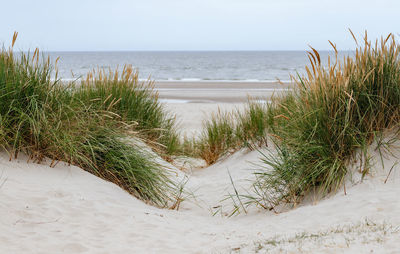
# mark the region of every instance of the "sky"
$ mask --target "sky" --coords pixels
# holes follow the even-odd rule
[[[24,50],[37,48],[49,51],[82,51],[145,50],[305,50],[310,45],[319,50],[331,49],[328,40],[335,42],[339,50],[354,50],[355,44],[347,28],[351,28],[355,35],[361,38],[366,29],[370,38],[374,39],[392,32],[398,37],[400,33],[399,19],[400,1],[396,0],[269,0],[97,0],[70,0],[66,1],[44,0],[1,0],[0,31],[0,42],[9,45],[14,31],[19,33],[16,48]]]

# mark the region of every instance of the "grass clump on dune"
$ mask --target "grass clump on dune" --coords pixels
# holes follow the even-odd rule
[[[219,111],[217,114],[213,114],[203,125],[203,131],[198,140],[194,141],[195,150],[194,153],[205,160],[209,165],[215,163],[218,159],[227,154],[238,150],[242,148],[246,147],[252,150],[267,144],[267,104],[254,102],[249,100],[243,112],[238,110],[233,112],[223,112]]]
[[[168,201],[174,197],[176,186],[170,179],[168,173],[165,168],[155,162],[153,155],[136,145],[128,144],[125,140],[135,138],[135,131],[131,123],[107,108],[99,108],[98,104],[105,105],[107,101],[100,98],[85,100],[74,86],[60,84],[58,80],[52,81],[50,77],[53,70],[48,59],[44,61],[39,61],[39,53],[37,49],[32,57],[23,53],[18,60],[11,49],[7,50],[3,48],[0,53],[0,144],[10,155],[10,159],[17,157],[18,153],[23,152],[29,155],[32,160],[39,162],[47,158],[52,159],[51,166],[56,165],[58,161],[63,161],[80,167],[105,179],[114,182],[135,196],[154,205],[165,207]],[[142,99],[153,100],[146,93]],[[114,85],[118,89],[117,84],[109,83],[110,91]],[[158,126],[151,126],[146,130],[151,131]],[[161,107],[149,111],[162,111]],[[18,35],[14,34],[12,46]],[[115,97],[114,103],[120,99]],[[142,115],[142,120],[147,116]]]
[[[153,82],[149,81],[145,82],[140,82],[138,78],[138,73],[130,66],[125,66],[120,76],[118,70],[107,73],[103,70],[99,70],[97,76],[93,71],[87,75],[86,79],[82,80],[76,92],[76,96],[86,104],[90,104],[98,110],[103,110],[117,114],[121,120],[130,124],[133,126],[137,136],[141,136],[154,148],[160,153],[166,155],[170,155],[178,153],[180,144],[179,141],[179,136],[176,129],[176,122],[174,117],[166,112],[162,105],[158,100],[158,95],[153,89]]]
[[[376,134],[386,129],[398,126],[400,119],[400,72],[399,47],[392,34],[373,45],[365,36],[363,44],[357,48],[354,57],[348,56],[341,61],[337,57],[336,47],[331,43],[336,53],[336,60],[331,63],[330,59],[327,67],[323,67],[318,52],[314,49],[309,54],[311,66],[306,68],[308,75],[295,80],[298,86],[294,91],[285,96],[273,100],[268,110],[268,125],[277,147],[276,153],[264,155],[263,162],[268,165],[268,169],[257,172],[258,179],[254,185],[255,190],[258,195],[256,202],[265,207],[273,207],[283,202],[295,204],[305,195],[314,189],[323,194],[337,190],[343,184],[344,178],[348,171],[348,167],[357,150],[363,151],[373,141]],[[365,174],[368,172],[368,164],[366,159],[359,170]]]
[[[266,146],[267,144],[267,113],[268,104],[264,103],[252,102],[249,101],[243,113],[239,111],[236,114],[236,119],[237,124],[235,128],[235,134],[238,139],[242,145],[246,146],[252,150],[258,147]]]
[[[166,206],[168,201],[175,197],[176,191],[174,182],[170,180],[165,168],[156,162],[155,156],[143,150],[143,147],[122,141],[126,136],[114,132],[109,129],[101,129],[96,131],[94,136],[90,136],[83,145],[82,149],[87,154],[91,161],[90,167],[90,171],[122,187],[130,193],[144,200],[162,207]]]
[[[210,119],[204,122],[203,127],[203,131],[201,134],[200,139],[195,141],[195,145],[198,149],[197,152],[199,156],[205,160],[208,165],[215,163],[218,159],[218,158],[232,150],[236,149],[237,145],[237,141],[234,130],[234,121],[232,113],[222,112],[220,111],[216,114],[212,114]]]

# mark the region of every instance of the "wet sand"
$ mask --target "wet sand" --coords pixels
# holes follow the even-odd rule
[[[293,87],[293,84],[289,83],[267,82],[255,82],[233,81],[155,81],[155,90],[158,91],[160,99],[166,102],[183,103],[239,103],[246,102],[250,96],[250,98],[258,100],[269,100],[273,94],[282,93]]]

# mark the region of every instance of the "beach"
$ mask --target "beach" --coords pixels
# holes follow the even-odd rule
[[[170,103],[244,103],[250,98],[251,100],[268,101],[274,94],[278,95],[283,93],[293,87],[293,83],[265,82],[227,81],[155,81],[155,90],[158,91],[161,100]]]
[[[10,162],[6,153],[0,155],[1,178],[0,241],[0,253],[257,253],[395,253],[399,246],[400,204],[398,198],[400,175],[398,170],[388,172],[399,154],[384,157],[385,169],[378,159],[371,170],[371,175],[360,181],[360,174],[355,171],[351,179],[346,180],[346,188],[321,200],[310,197],[293,209],[277,212],[251,207],[230,217],[234,204],[228,196],[234,194],[233,181],[237,190],[243,194],[252,188],[250,180],[254,178],[253,170],[260,166],[260,152],[243,149],[230,156],[223,158],[213,165],[207,167],[199,160],[181,158],[183,168],[161,160],[170,170],[176,181],[186,181],[187,192],[183,194],[184,200],[177,210],[161,209],[148,205],[129,194],[114,184],[107,182],[76,167],[60,162],[53,168],[49,167],[49,160],[39,165],[22,156]],[[243,108],[248,88],[236,83],[220,85],[211,82],[206,84],[156,84],[161,99],[166,99],[165,107],[176,116],[187,136],[201,132],[201,122],[210,114],[219,110],[234,110]],[[252,89],[271,88],[271,84],[252,84]],[[205,94],[193,91],[197,89],[207,90]],[[180,91],[165,90],[161,89],[175,89]],[[261,89],[257,94],[264,94]],[[371,148],[373,154],[378,154]]]
[[[233,82],[203,81],[199,82],[194,81],[190,82],[186,81],[155,81],[155,90],[158,92],[160,101],[164,103],[166,109],[176,115],[184,136],[192,137],[201,133],[202,125],[204,120],[209,118],[213,113],[217,113],[219,109],[230,112],[243,110],[248,100],[253,101],[257,101],[260,103],[267,103],[273,95],[278,96],[284,94],[287,90],[292,88],[293,84],[287,83],[281,84],[277,82],[247,82],[241,81]]]
[[[340,1],[327,7],[323,1],[159,1],[73,1],[3,1],[0,31],[0,157],[0,254],[241,254],[400,253],[400,47],[397,19],[400,1],[388,1],[384,3]]]

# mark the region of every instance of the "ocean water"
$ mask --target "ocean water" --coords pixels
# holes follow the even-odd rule
[[[234,81],[275,81],[278,79],[285,81],[290,80],[290,75],[304,74],[305,70],[304,66],[309,64],[309,60],[305,51],[175,51],[171,52],[167,51],[148,52],[144,51],[139,52],[131,51],[128,52],[116,51],[114,52],[45,52],[51,59],[54,62],[57,57],[61,57],[57,65],[59,72],[59,77],[66,80],[79,78],[85,76],[88,71],[99,68],[117,68],[122,69],[123,65],[129,64],[137,68],[141,79],[167,80],[198,81],[204,80],[217,81],[225,80]],[[334,53],[330,51],[321,51],[320,53],[323,64],[327,64],[328,55],[334,58]],[[339,57],[354,53],[350,52],[340,52]]]

